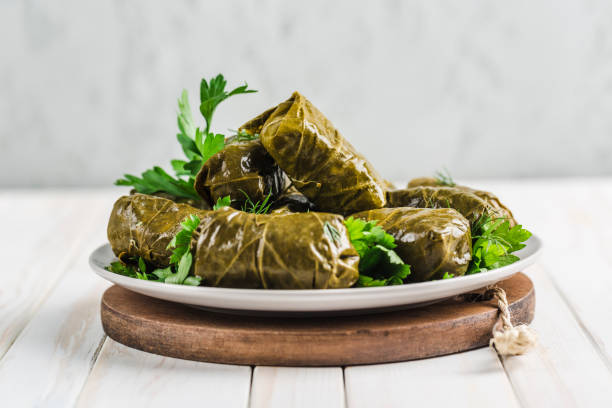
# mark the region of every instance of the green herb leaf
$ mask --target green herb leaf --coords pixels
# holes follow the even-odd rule
[[[168,249],[174,248],[170,260],[171,264],[179,262],[186,253],[190,252],[190,246],[193,235],[200,223],[200,218],[192,214],[181,223],[182,228],[168,244]]]
[[[171,160],[171,164],[176,175],[179,176],[190,176],[192,175],[192,171],[185,167],[191,162],[187,162],[183,160],[174,159],[176,160]]]
[[[189,273],[192,263],[192,256],[190,252],[186,252],[181,258],[178,264],[177,272],[165,278],[165,283],[178,284],[183,284],[187,277]]]
[[[127,264],[120,261],[116,261],[111,263],[106,269],[114,273],[133,278],[144,280],[155,280],[155,276],[146,273],[146,264],[142,258],[129,258],[128,261],[131,262]]]
[[[198,276],[188,276],[183,282],[182,284],[184,285],[195,286],[199,286],[201,283],[202,278]]]
[[[508,220],[502,218],[494,219],[485,214],[477,220],[472,228],[472,260],[468,268],[467,274],[472,274],[486,271],[514,263],[520,259],[515,255],[511,253],[526,247],[523,243],[532,235],[528,230],[523,229],[521,225],[517,225],[511,228]]]
[[[219,74],[208,82],[206,79],[202,79],[200,87],[200,110],[206,122],[205,134],[208,134],[211,126],[212,117],[217,106],[224,100],[233,95],[257,92],[256,90],[249,90],[247,84],[238,87],[228,93],[225,89],[227,82],[221,74]]]
[[[198,129],[196,129],[195,143],[198,150],[202,159],[202,163],[206,162],[208,159],[218,152],[222,150],[225,146],[225,139],[224,135],[220,134],[215,135],[211,133],[206,133],[205,135]]]
[[[186,181],[174,178],[168,174],[160,167],[155,167],[142,173],[141,178],[127,174],[123,178],[116,181],[114,185],[123,186],[132,186],[137,192],[145,194],[152,194],[158,192],[166,192],[176,197],[187,198],[200,201],[201,199],[194,189],[193,185]]]
[[[119,261],[115,261],[110,264],[106,269],[111,272],[130,277],[135,277],[135,271],[132,266],[128,265],[125,264]]]
[[[138,265],[141,272],[146,274],[146,265],[142,257],[139,257],[138,260]]]
[[[454,277],[454,274],[450,274],[447,272],[445,272],[442,278],[443,280],[446,279],[450,279]]]
[[[138,279],[145,280],[149,280],[147,275],[148,274],[137,271],[136,272],[136,278]]]
[[[168,268],[158,269],[155,270],[151,273],[154,275],[161,281],[165,281],[165,279],[173,274],[172,270],[170,266],[166,267]]]
[[[183,151],[188,160],[192,160],[200,157],[199,152],[195,143],[194,139],[189,138],[183,134],[177,134],[177,139],[180,144]],[[195,138],[195,133],[194,136]]]
[[[181,96],[178,100],[179,112],[177,117],[177,121],[179,129],[183,135],[192,140],[195,136],[196,127],[193,119],[190,105],[188,99],[188,92],[184,89],[182,92]]]
[[[360,257],[359,266],[359,271],[360,275],[358,283],[359,286],[373,286],[396,285],[403,284],[405,280],[410,273],[410,266],[405,264],[393,249],[396,247],[393,236],[386,233],[382,227],[378,226],[376,221],[367,221],[350,217],[344,221],[347,228],[351,242],[354,247],[357,251]]]
[[[213,207],[213,210],[217,210],[221,208],[230,206],[231,202],[231,199],[229,195],[227,196],[218,198],[216,203]]]

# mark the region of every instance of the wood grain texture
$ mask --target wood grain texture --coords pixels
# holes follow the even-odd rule
[[[288,407],[303,408],[315,407],[320,408],[339,408],[343,406],[345,399],[342,367],[255,367],[253,374],[250,408],[284,408]]]
[[[506,358],[502,360],[508,376],[523,406],[536,408],[544,406],[565,407],[612,407],[612,375],[596,349],[554,287],[548,275],[541,267],[536,265],[528,270],[538,290],[538,312],[532,324],[539,337],[539,344],[537,348],[519,358]]]
[[[387,408],[422,407],[451,407],[455,408],[490,407],[519,407],[511,385],[507,378],[494,350],[489,347],[435,358],[400,363],[347,367],[345,371],[345,385],[348,407],[355,408],[383,407]]]
[[[108,339],[103,346],[95,365],[82,391],[76,406],[84,408],[103,408],[120,406],[131,407],[190,407],[194,406],[211,407],[246,408],[248,404],[251,379],[251,367],[222,365],[182,360],[158,356],[129,348]]]
[[[612,291],[612,229],[605,219],[612,211],[612,179],[543,180],[524,183],[509,182],[505,183],[495,182],[488,183],[483,186],[494,191],[513,209],[518,220],[543,238],[544,248],[539,264],[547,273],[553,285],[553,289],[561,295],[561,299],[605,361],[608,368],[612,371],[612,325],[609,320],[612,315],[612,303],[603,301]]]
[[[494,302],[468,302],[458,298],[421,308],[364,316],[301,318],[256,317],[227,315],[199,310],[182,305],[151,298],[131,292],[118,286],[113,286],[103,295],[101,312],[103,327],[110,337],[128,346],[158,354],[193,360],[235,364],[292,366],[332,366],[402,361],[453,353],[487,345],[498,313]],[[523,273],[499,283],[507,292],[514,322],[529,322],[533,318],[535,298],[532,283]]]
[[[58,285],[41,305],[38,311],[17,338],[0,363],[0,394],[7,406],[23,407],[46,406],[60,407],[73,406],[97,356],[98,351],[105,337],[99,322],[99,297],[109,285],[87,270],[87,256],[95,247],[94,242],[88,243],[75,259],[75,263],[65,270]],[[98,228],[92,235],[99,239],[104,236],[102,228]],[[92,216],[100,215],[92,212]]]
[[[13,209],[2,217],[3,236],[9,238],[2,248],[11,256],[4,256],[2,283],[0,287],[0,357],[6,352],[33,316],[40,305],[49,294],[63,273],[74,264],[80,252],[86,250],[88,244],[87,239],[100,220],[94,216],[104,204],[98,194],[90,196],[67,192],[46,195],[42,194],[22,193],[10,198],[8,202],[13,202]]]

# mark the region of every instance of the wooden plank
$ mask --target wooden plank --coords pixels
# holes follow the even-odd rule
[[[345,372],[345,381],[347,405],[352,408],[389,407],[429,406],[478,407],[490,406],[501,407],[517,407],[518,402],[495,352],[490,347],[436,358],[399,363],[367,366],[346,367]]]
[[[557,407],[570,406],[612,406],[612,395],[609,391],[612,386],[612,376],[598,352],[573,315],[570,309],[557,292],[548,276],[541,267],[535,266],[528,271],[535,283],[537,304],[535,319],[532,325],[538,332],[539,346],[534,350],[522,356],[503,359],[504,366],[522,405],[528,407],[553,406]]]
[[[62,273],[75,262],[75,257],[83,247],[83,240],[100,220],[92,218],[89,214],[98,214],[96,207],[99,201],[96,197],[86,198],[72,196],[65,198],[55,196],[49,201],[34,196],[35,203],[32,207],[24,206],[27,211],[23,212],[21,207],[16,207],[10,212],[14,215],[6,220],[5,225],[11,235],[3,235],[3,243],[11,255],[6,257],[4,267],[7,272],[3,274],[3,283],[0,287],[0,358],[2,357],[53,287]]]
[[[11,406],[73,406],[89,373],[105,337],[99,321],[99,300],[103,291],[109,284],[98,277],[91,271],[87,263],[90,252],[105,240],[106,230],[105,223],[99,221],[106,217],[107,209],[104,205],[88,209],[87,213],[92,220],[96,220],[90,234],[76,255],[75,261],[63,271],[58,285],[41,305],[34,316],[6,354],[0,364],[0,393]]]
[[[570,310],[604,359],[612,370],[612,326],[609,322],[612,314],[612,304],[600,300],[607,298],[612,290],[612,262],[610,256],[610,242],[612,242],[612,230],[604,220],[606,214],[612,214],[612,179],[587,179],[564,181],[537,181],[524,184],[511,183],[501,184],[497,189],[515,212],[518,219],[543,238],[545,249],[540,263],[546,270]]]
[[[608,391],[612,385],[610,374],[611,363],[612,327],[610,320],[612,305],[605,301],[612,290],[612,264],[609,257],[612,232],[605,221],[605,214],[612,214],[612,181],[608,179],[592,180],[554,181],[536,181],[528,183],[504,183],[487,187],[496,192],[513,210],[518,220],[542,237],[544,242],[544,253],[538,267],[530,268],[529,275],[534,279],[536,290],[536,312],[534,324],[540,335],[540,347],[533,352],[519,358],[504,359],[504,365],[521,402],[526,406],[611,406],[612,401]]]
[[[215,407],[247,407],[251,378],[251,368],[247,366],[236,366],[205,363],[163,357],[128,348],[110,339],[107,339],[77,402],[77,406],[87,408],[120,406],[155,407],[177,407],[192,406]]]
[[[255,367],[251,392],[251,408],[272,408],[277,407],[282,408],[299,407],[336,408],[343,407],[345,401],[342,368],[307,368],[285,367]]]
[[[104,289],[108,286],[87,270],[86,260],[82,259],[71,270],[59,286],[41,306],[38,312],[19,336],[0,363],[0,392],[8,406],[73,406],[96,358],[96,354],[105,337],[99,322],[99,299]]]

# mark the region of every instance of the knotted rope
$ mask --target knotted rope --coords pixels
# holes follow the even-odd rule
[[[493,336],[488,345],[495,349],[499,355],[506,356],[523,354],[529,350],[537,344],[537,336],[534,330],[525,324],[521,324],[514,326],[511,321],[511,316],[505,291],[498,286],[493,286],[487,288],[484,294],[480,294],[470,293],[463,295],[463,299],[471,302],[495,299],[500,313],[498,322],[494,325],[492,334]]]
[[[505,291],[498,286],[488,287],[484,295],[487,298],[496,298],[500,314],[501,326],[499,322],[493,327],[493,337],[490,341],[489,345],[494,348],[501,356],[523,354],[536,345],[537,341],[537,336],[534,330],[527,325],[523,324],[513,326],[508,303]]]

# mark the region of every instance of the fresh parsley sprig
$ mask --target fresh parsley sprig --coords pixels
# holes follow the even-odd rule
[[[116,261],[111,263],[106,269],[112,272],[125,276],[138,279],[145,280],[157,280],[156,276],[152,274],[147,274],[146,270],[147,270],[144,260],[140,257],[135,257],[128,260],[131,263],[124,263],[120,261]]]
[[[201,221],[198,216],[193,214],[185,218],[181,224],[182,228],[173,238],[168,245],[168,249],[174,248],[170,260],[170,264],[177,264],[184,255],[190,251],[191,242],[193,235]]]
[[[205,118],[206,124],[205,133],[209,133],[213,115],[216,108],[222,101],[234,95],[258,92],[256,90],[248,89],[248,85],[245,81],[245,84],[236,88],[229,92],[225,90],[227,83],[222,74],[218,74],[215,78],[213,78],[208,82],[206,79],[202,79],[200,87],[200,98],[201,102],[200,107],[200,111]]]
[[[394,250],[396,246],[393,236],[385,232],[383,228],[377,225],[377,221],[367,221],[349,216],[344,222],[348,230],[350,239],[352,244],[360,256],[359,267],[360,278],[359,276],[358,286],[375,286],[398,285],[403,284],[405,280],[410,273],[410,266],[404,263]]]
[[[123,178],[116,181],[116,185],[133,187],[136,191],[145,194],[164,192],[180,198],[188,198],[197,201],[202,200],[193,187],[196,176],[205,162],[212,156],[225,147],[225,135],[211,132],[211,127],[213,115],[219,104],[231,96],[256,92],[256,90],[248,89],[247,83],[230,91],[225,90],[227,83],[223,76],[220,74],[210,80],[202,79],[200,86],[200,111],[205,121],[205,126],[203,130],[196,126],[192,114],[187,91],[183,90],[178,102],[177,122],[179,130],[177,137],[187,160],[176,159],[170,161],[175,174],[174,178],[159,167],[155,167],[142,173],[140,177],[127,174]]]
[[[526,247],[523,243],[531,237],[531,233],[520,225],[516,225],[511,228],[508,220],[503,218],[492,219],[489,215],[483,214],[472,227],[472,259],[468,268],[467,274],[472,274],[486,271],[514,263],[520,259],[512,253]]]
[[[230,206],[231,204],[231,197],[228,195],[224,197],[219,197],[213,207],[213,210],[217,210],[221,208]]]
[[[114,184],[120,186],[132,186],[138,192],[144,194],[152,194],[158,192],[164,192],[176,197],[192,199],[196,201],[201,201],[200,197],[196,192],[192,183],[179,178],[172,177],[161,168],[156,166],[143,172],[140,178],[132,175],[126,174],[123,179],[118,179]]]

